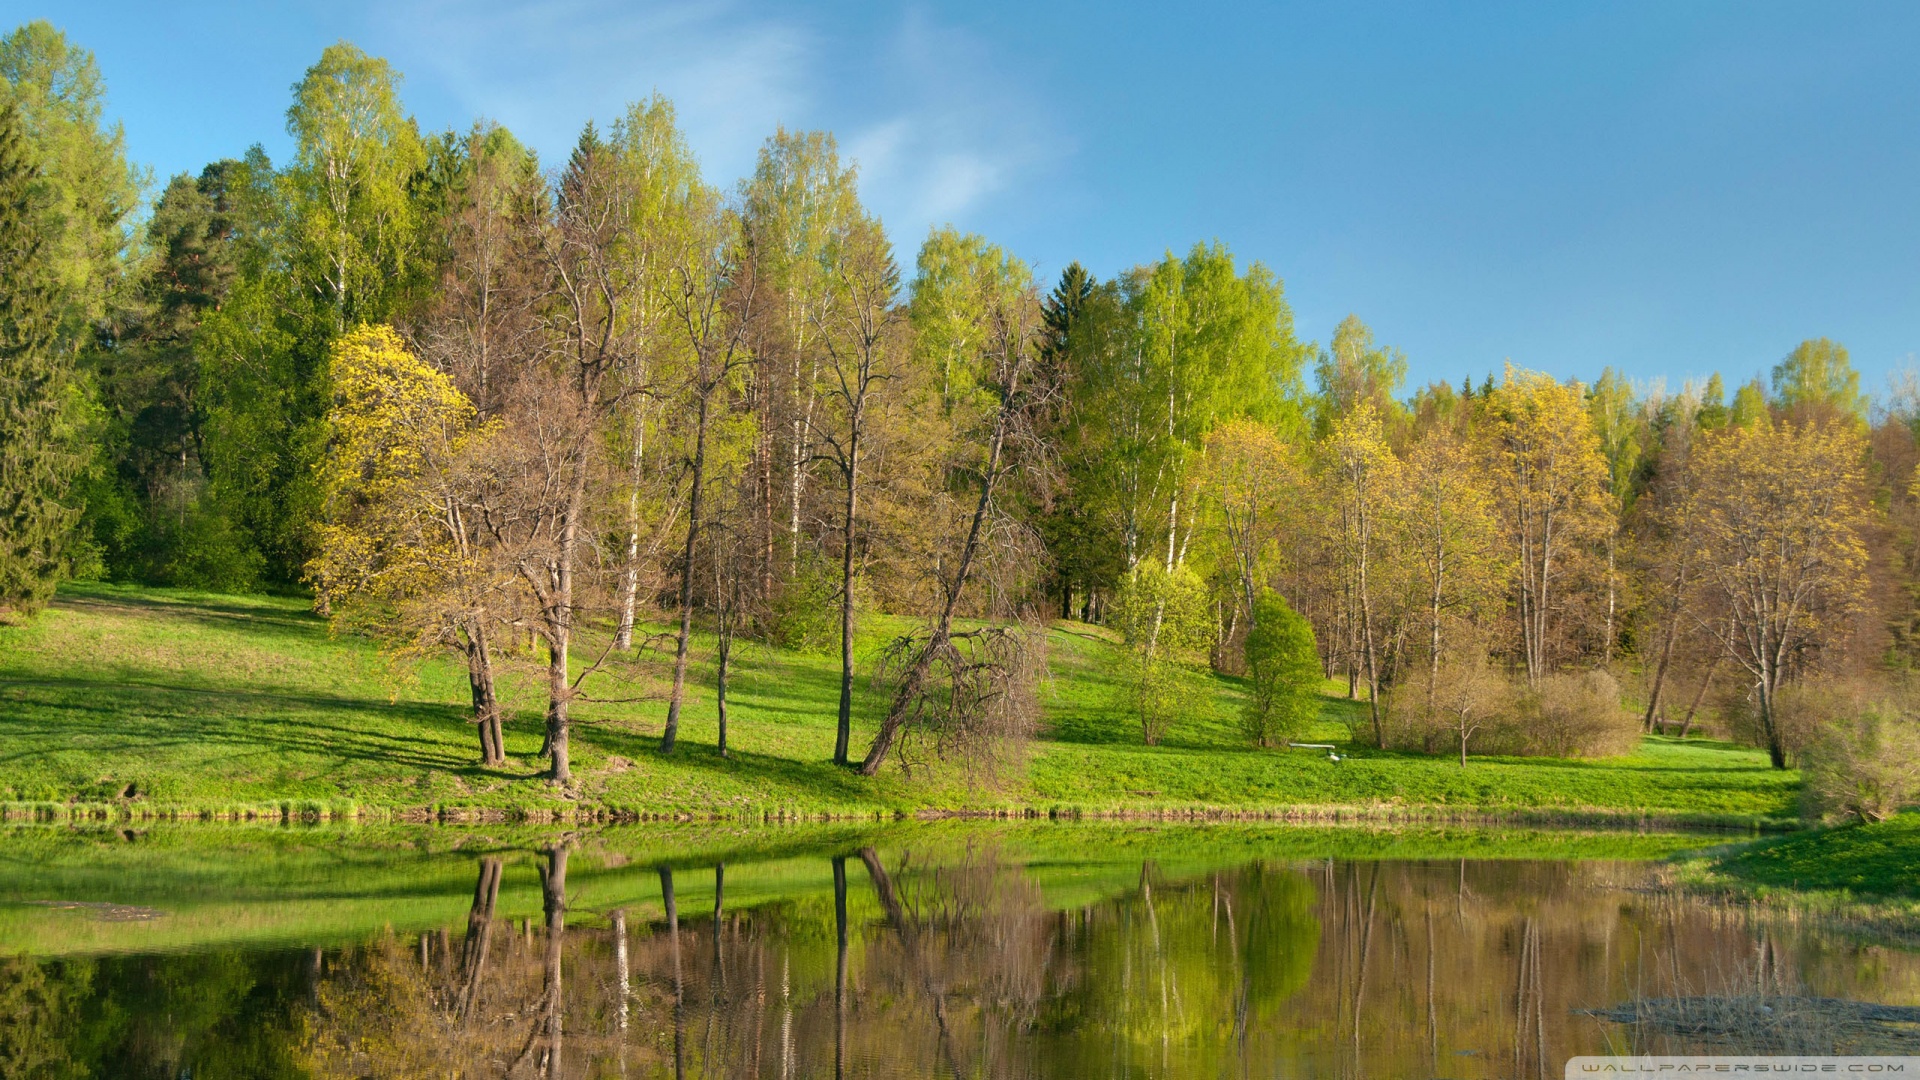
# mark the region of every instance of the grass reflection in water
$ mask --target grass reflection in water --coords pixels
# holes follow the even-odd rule
[[[1920,1003],[1920,956],[1644,889],[1646,858],[1703,842],[1697,837],[1165,827],[906,826],[527,834],[421,830],[116,834],[12,830],[0,842],[0,944],[16,955],[0,971],[9,1073],[65,1061],[93,1076],[701,1076],[1554,1076],[1573,1053],[1731,1049],[1763,1028],[1771,1050],[1866,1050],[1904,1048],[1907,1024],[1840,1022],[1814,998],[1902,1006]],[[1778,1017],[1757,1029],[1674,1021],[1675,1001],[1699,1015]],[[118,921],[100,913],[134,909],[162,913]]]

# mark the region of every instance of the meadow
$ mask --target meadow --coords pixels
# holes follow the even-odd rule
[[[1364,745],[1364,707],[1331,682],[1312,741],[1337,743],[1340,762],[1321,750],[1258,750],[1241,739],[1235,719],[1243,688],[1224,676],[1158,746],[1146,747],[1125,703],[1117,642],[1101,628],[1063,621],[1050,630],[1044,725],[1022,761],[989,774],[930,759],[867,779],[830,764],[837,660],[755,644],[741,647],[730,693],[730,756],[716,754],[709,651],[699,649],[679,750],[667,758],[657,752],[668,658],[646,651],[586,680],[573,737],[575,788],[562,793],[540,779],[541,693],[532,652],[505,657],[508,766],[483,769],[467,714],[464,669],[445,657],[391,657],[360,638],[334,634],[300,599],[74,584],[35,622],[0,628],[0,800],[14,817],[341,817],[361,819],[670,817],[743,821],[948,815],[1178,817],[1233,815],[1303,819],[1592,821],[1779,827],[1796,815],[1798,775],[1768,768],[1765,754],[1720,742],[1650,737],[1630,756],[1591,760],[1477,758],[1464,768],[1449,758],[1382,752]],[[864,625],[861,650],[871,659],[897,626],[878,618]],[[862,682],[856,712],[870,719],[881,708],[880,689]]]

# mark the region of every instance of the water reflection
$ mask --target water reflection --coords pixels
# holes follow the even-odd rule
[[[1906,1049],[1903,1021],[1851,1023],[1811,1007],[1806,1023],[1741,1028],[1741,1015],[1796,1016],[1794,1002],[1817,998],[1910,1005],[1920,1001],[1920,957],[1799,927],[1763,926],[1740,911],[1622,887],[1643,877],[1636,865],[1604,862],[1245,860],[1214,868],[1038,859],[989,844],[867,846],[800,859],[634,865],[571,840],[471,857],[473,884],[464,923],[377,932],[315,950],[205,949],[141,956],[15,958],[0,968],[0,1075],[218,1076],[856,1077],[1553,1076],[1573,1053],[1731,1049],[1850,1051]],[[539,915],[503,912],[503,883],[537,877]],[[34,1070],[60,1060],[76,1063],[72,1073]],[[569,888],[569,859],[587,872]]]

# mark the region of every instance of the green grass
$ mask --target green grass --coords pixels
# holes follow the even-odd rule
[[[1801,892],[1831,892],[1859,898],[1905,897],[1920,898],[1920,813],[1905,813],[1886,821],[1821,829],[1739,846],[1716,858],[1712,868],[1731,882],[1764,889],[1786,888]]]
[[[1314,740],[1338,742],[1349,759],[1335,764],[1316,751],[1259,751],[1241,743],[1233,721],[1242,690],[1224,677],[1158,747],[1146,747],[1121,698],[1115,645],[1102,629],[1065,623],[1051,632],[1045,727],[1022,774],[977,787],[950,767],[864,779],[829,764],[838,673],[835,659],[746,645],[732,684],[731,758],[715,754],[710,665],[701,650],[677,754],[663,759],[654,749],[664,712],[666,658],[651,652],[588,681],[572,741],[577,788],[565,797],[540,781],[540,664],[530,653],[505,657],[508,767],[482,769],[466,714],[464,670],[445,658],[393,663],[364,640],[332,637],[300,600],[84,585],[71,587],[34,623],[0,629],[0,802],[52,815],[180,812],[240,816],[380,815],[440,811],[575,816],[587,811],[736,818],[891,815],[939,812],[1204,815],[1211,813],[1428,818],[1494,814],[1546,822],[1608,817],[1747,824],[1787,821],[1795,811],[1798,776],[1768,768],[1763,754],[1719,743],[1649,739],[1634,755],[1605,761],[1479,758],[1465,769],[1444,757],[1379,753],[1349,740],[1364,724],[1364,706],[1329,693]],[[880,691],[861,682],[856,749],[883,705]],[[860,650],[869,659],[896,620],[874,619]]]
[[[138,830],[40,825],[0,826],[0,955],[144,952],[225,945],[308,945],[360,940],[386,929],[405,932],[459,925],[469,909],[479,858],[500,858],[505,866],[497,913],[508,919],[537,918],[541,912],[540,849],[565,837],[573,847],[568,874],[570,919],[603,922],[616,907],[646,919],[661,912],[658,867],[672,866],[682,913],[711,910],[713,865],[725,862],[727,903],[734,910],[788,902],[826,902],[832,895],[831,859],[872,845],[894,866],[950,866],[986,860],[1020,868],[1054,910],[1084,906],[1134,889],[1146,864],[1164,880],[1181,880],[1259,860],[1284,863],[1389,859],[1655,859],[1701,843],[1697,835],[1424,827],[1381,829],[1265,825],[1006,822],[889,822],[880,824],[630,826],[566,833],[527,827],[346,826],[205,828],[169,825]],[[117,919],[85,906],[49,906],[48,901],[72,905],[107,904],[165,913],[152,919]],[[869,889],[852,894],[856,917],[877,916]]]

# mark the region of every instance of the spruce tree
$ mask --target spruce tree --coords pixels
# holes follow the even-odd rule
[[[34,216],[30,190],[37,175],[18,110],[10,104],[0,109],[0,612],[34,612],[51,596],[60,568],[65,541],[79,515],[65,500],[82,459],[72,448],[66,400],[73,389],[73,359],[61,348],[59,295],[50,253]]]

